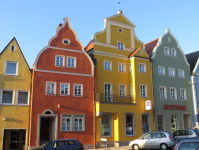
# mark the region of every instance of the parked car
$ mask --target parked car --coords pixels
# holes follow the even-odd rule
[[[199,150],[199,138],[197,137],[193,138],[185,138],[180,140],[180,142],[178,142],[173,150]]]
[[[172,132],[172,134],[175,140],[176,139],[178,141],[179,141],[184,138],[199,137],[199,130],[195,129],[178,129],[180,130],[176,130]]]
[[[129,144],[130,148],[133,148],[134,150],[143,149],[141,148],[146,149],[160,149],[165,150],[169,148],[174,147],[176,144],[176,140],[175,142],[172,136],[169,132],[150,132],[152,133],[147,133],[145,134],[141,137],[140,138],[130,142]]]
[[[39,147],[40,148],[34,149],[37,150],[67,150],[65,149],[70,150],[84,150],[84,147],[83,146],[78,140],[74,139],[58,139],[60,140],[56,140],[48,142]]]

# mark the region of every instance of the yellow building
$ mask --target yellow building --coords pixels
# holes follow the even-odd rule
[[[31,74],[30,69],[17,42],[14,37],[10,42],[0,54],[0,112],[0,150],[7,150],[12,149],[19,150],[23,150],[27,149],[29,118],[29,100],[30,94],[31,78]]]
[[[101,146],[100,145],[101,138],[106,138],[108,141],[108,146],[117,146],[128,145],[130,141],[138,138],[143,134],[147,132],[154,131],[153,107],[146,111],[145,103],[152,107],[153,101],[152,76],[151,64],[150,59],[145,50],[144,44],[135,36],[135,25],[123,15],[120,10],[116,15],[109,17],[104,20],[105,26],[103,31],[95,33],[92,41],[84,48],[93,60],[95,65],[95,77],[96,105],[96,135],[97,147]]]

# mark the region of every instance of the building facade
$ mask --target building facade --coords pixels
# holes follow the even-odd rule
[[[152,74],[150,58],[144,49],[144,44],[135,36],[135,25],[119,11],[118,14],[105,19],[105,26],[103,31],[95,33],[91,42],[85,47],[85,51],[90,55],[95,65],[95,89],[96,99],[95,103],[96,111],[96,137],[97,147],[101,146],[100,145],[101,138],[106,138],[108,141],[108,146],[117,146],[128,145],[131,140],[139,138],[143,134],[147,132],[154,131],[153,116],[153,111],[150,107],[148,111],[145,108],[145,101],[150,106],[153,101],[152,80]]]
[[[190,79],[190,66],[183,52],[179,46],[177,39],[173,35],[168,28],[163,35],[159,38],[149,43],[145,44],[145,49],[151,58],[152,60],[153,87],[154,97],[154,105],[155,119],[156,131],[172,131],[176,129],[191,128],[193,127],[193,118],[192,111],[193,113]]]
[[[94,148],[94,130],[93,126],[94,110],[94,99],[93,82],[94,72],[93,63],[91,59],[85,51],[75,32],[71,27],[69,18],[64,18],[64,23],[58,26],[55,35],[50,40],[45,48],[40,51],[35,60],[33,69],[32,88],[31,102],[30,121],[29,144],[30,149],[36,148],[48,141],[58,139],[77,139],[83,144],[85,148]]]
[[[17,150],[26,150],[27,148],[28,139],[29,113],[29,102],[31,82],[31,71],[18,44],[16,38],[13,38],[10,42],[0,54],[0,67],[1,65],[0,74],[0,119],[1,117],[0,126],[0,150],[16,149]]]

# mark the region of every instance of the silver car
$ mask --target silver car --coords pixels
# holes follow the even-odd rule
[[[172,132],[172,134],[175,140],[176,139],[178,141],[179,141],[184,138],[198,137],[199,135],[199,130],[193,129],[178,129],[180,130],[176,130]]]
[[[185,138],[181,140],[179,141],[181,142],[178,142],[173,150],[199,150],[199,138],[197,137],[193,138]]]
[[[176,140],[175,142],[172,136],[169,132],[150,132],[152,133],[147,133],[143,135],[143,136],[136,140],[130,142],[129,144],[130,148],[133,148],[134,150],[143,149],[160,149],[165,150],[169,148],[174,147],[176,144]]]

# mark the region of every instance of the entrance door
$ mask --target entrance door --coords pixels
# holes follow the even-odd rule
[[[183,118],[184,122],[183,121],[184,125],[184,129],[191,129],[191,122],[190,118],[191,120],[191,115],[189,114],[183,114]]]
[[[12,131],[11,129],[10,134],[10,149],[14,150],[18,150],[19,149],[19,145],[20,141],[19,142],[20,138],[19,139],[20,135],[20,131]]]
[[[111,84],[105,84],[105,102],[111,102]]]
[[[173,131],[177,129],[177,124],[178,120],[177,115],[171,115],[171,131]]]

